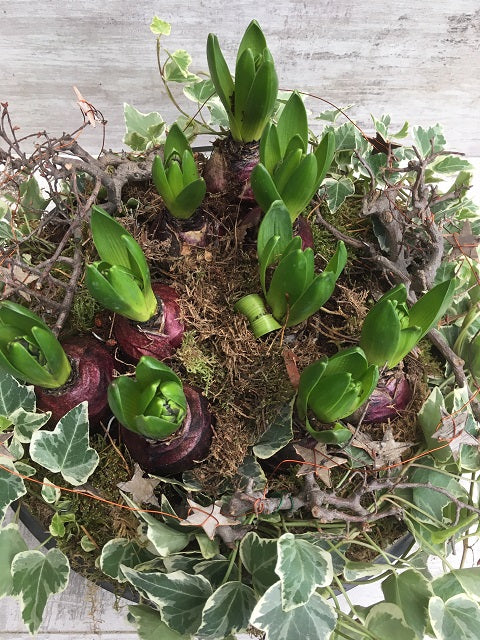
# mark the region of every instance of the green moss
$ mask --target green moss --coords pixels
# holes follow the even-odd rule
[[[363,237],[365,234],[365,229],[368,223],[361,215],[362,200],[358,198],[348,198],[339,208],[335,213],[331,213],[326,203],[321,203],[319,212],[325,221],[333,225],[337,230],[353,237],[358,237],[360,230]],[[315,253],[321,256],[327,261],[332,257],[336,249],[338,240],[333,235],[330,231],[315,221],[311,221],[311,225],[313,236]],[[355,250],[348,246],[349,261],[355,254]]]
[[[86,288],[83,287],[78,289],[74,299],[70,315],[70,322],[73,329],[81,333],[90,331],[94,328],[95,322],[95,315],[101,310],[99,305]]]
[[[204,394],[208,397],[210,388],[214,380],[218,380],[221,374],[218,370],[218,361],[214,355],[204,353],[200,347],[196,332],[194,331],[189,331],[184,334],[181,347],[177,350],[176,355],[182,363],[186,370],[193,378],[195,383],[199,385],[203,390]]]

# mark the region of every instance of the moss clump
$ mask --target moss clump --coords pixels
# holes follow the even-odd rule
[[[84,333],[92,330],[95,325],[95,316],[101,309],[97,301],[93,298],[85,287],[82,287],[78,289],[73,301],[70,316],[70,321],[72,329],[76,332]]]
[[[218,361],[215,355],[206,353],[200,348],[197,333],[194,331],[189,331],[184,334],[181,347],[177,350],[176,355],[187,371],[192,377],[194,383],[199,385],[202,389],[204,394],[208,398],[211,385],[214,380],[218,379],[219,373],[218,367],[219,367]]]

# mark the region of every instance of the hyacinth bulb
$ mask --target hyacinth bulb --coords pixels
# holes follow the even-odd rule
[[[114,332],[115,338],[122,349],[132,360],[137,361],[143,356],[151,356],[163,361],[171,358],[175,351],[180,345],[183,338],[184,326],[180,318],[181,313],[178,301],[178,295],[174,289],[161,283],[153,283],[152,288],[157,301],[157,313],[149,322],[143,325],[117,315],[114,324]]]
[[[37,398],[37,407],[43,410],[52,412],[51,421],[55,423],[71,409],[83,401],[88,401],[88,413],[91,426],[95,426],[108,412],[107,389],[114,376],[115,363],[113,358],[105,346],[89,335],[69,339],[61,343],[71,365],[72,374],[67,383],[58,389],[48,390],[37,386],[35,390]]]

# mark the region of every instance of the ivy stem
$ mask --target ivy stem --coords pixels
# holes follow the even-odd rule
[[[55,539],[55,536],[51,535],[50,535],[36,547],[35,546],[35,550],[39,550],[40,549],[46,545],[53,539]]]
[[[349,615],[341,611],[338,611],[338,618],[341,625],[347,629],[355,632],[356,634],[361,633],[363,638],[373,640],[385,640],[382,638],[380,638],[367,629],[366,629],[364,625],[352,620]],[[344,635],[345,638],[351,638],[348,636]],[[340,633],[339,632],[336,628],[336,633]]]
[[[228,580],[232,571],[238,552],[239,547],[237,542],[237,544],[230,554],[229,563],[224,577],[221,584],[225,584]]]
[[[182,109],[173,95],[167,82],[164,75],[164,68],[162,67],[160,55],[161,51],[160,37],[157,37],[156,47],[157,61],[160,76],[168,96],[171,101],[180,113],[190,119],[190,115]],[[168,57],[171,58],[171,55],[167,52]]]

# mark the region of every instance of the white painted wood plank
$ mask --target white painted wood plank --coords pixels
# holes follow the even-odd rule
[[[23,0],[4,0],[0,7],[0,100],[9,101],[15,121],[25,132],[45,127],[54,134],[73,129],[81,122],[71,87],[75,83],[108,120],[107,145],[119,149],[123,133],[122,103],[126,101],[145,111],[158,109],[169,122],[175,118],[175,113],[163,91],[156,71],[155,40],[148,27],[154,12],[173,23],[172,34],[168,41],[168,49],[185,48],[193,55],[195,70],[206,69],[205,44],[208,31],[216,31],[230,63],[234,57],[241,34],[251,18],[256,17],[263,27],[278,67],[281,88],[301,88],[344,106],[353,102],[359,106],[351,111],[361,125],[371,129],[369,114],[391,113],[395,124],[399,125],[406,119],[415,124],[428,125],[439,121],[444,124],[451,148],[480,156],[480,128],[478,124],[478,105],[480,101],[480,11],[478,0],[425,0],[350,2],[343,0],[278,0],[274,3],[259,3],[255,0],[238,0],[234,3],[217,0],[180,1],[158,6],[146,0],[129,3],[116,0],[65,2],[61,0],[33,3]],[[100,133],[91,131],[81,139],[93,151],[100,148]]]

